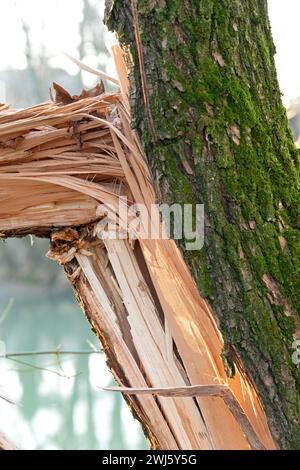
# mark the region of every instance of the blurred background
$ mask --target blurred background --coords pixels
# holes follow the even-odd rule
[[[48,247],[47,240],[27,238],[0,242],[0,351],[15,354],[27,352],[64,350],[74,352],[91,352],[85,355],[76,354],[36,356],[14,356],[9,360],[0,359],[0,394],[14,401],[17,405],[12,405],[0,399],[0,432],[4,432],[20,449],[140,449],[148,447],[139,425],[132,417],[120,394],[101,393],[96,387],[113,385],[112,377],[105,364],[104,354],[92,354],[95,348],[98,352],[101,346],[89,326],[60,267],[45,257]],[[24,107],[48,100],[50,84],[55,81],[74,94],[94,84],[95,78],[90,74],[82,72],[61,54],[66,52],[92,66],[106,71],[111,75],[115,74],[110,52],[114,38],[104,28],[101,17],[104,9],[104,2],[100,0],[0,0],[0,16],[2,25],[0,29],[0,102],[8,103],[13,107]]]
[[[5,351],[13,355],[9,360],[0,358],[0,394],[14,401],[15,406],[0,398],[0,432],[4,432],[21,449],[139,449],[148,447],[138,424],[133,418],[119,395],[100,392],[97,387],[112,384],[112,378],[106,367],[104,355],[99,352],[99,342],[90,329],[60,268],[45,257],[48,247],[48,241],[28,238],[0,242],[0,357]],[[15,107],[26,107],[49,99],[49,85],[55,81],[74,94],[94,84],[94,77],[80,70],[61,54],[66,52],[93,67],[102,69],[111,75],[115,74],[110,48],[115,39],[102,25],[104,0],[0,0],[0,45],[0,101]],[[284,105],[288,108],[288,114],[296,141],[300,142],[300,70],[298,58],[300,4],[299,0],[269,0],[269,9],[274,38],[277,49],[276,61]],[[61,355],[17,355],[25,352],[54,351],[58,348],[72,353]]]

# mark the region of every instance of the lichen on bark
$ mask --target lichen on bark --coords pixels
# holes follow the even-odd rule
[[[119,40],[126,49],[131,68],[131,101],[134,126],[138,131],[145,148],[152,174],[160,190],[160,201],[174,203],[204,203],[206,216],[205,245],[201,252],[186,251],[182,240],[182,250],[202,294],[208,301],[218,319],[225,341],[224,357],[230,358],[232,350],[240,357],[245,369],[254,382],[267,414],[272,432],[282,448],[300,448],[300,371],[292,361],[292,343],[300,334],[300,188],[299,155],[295,147],[281,100],[274,61],[275,51],[268,16],[266,0],[116,0],[107,4],[105,24],[117,32]],[[137,17],[144,67],[142,76],[134,32],[133,3],[137,8]],[[141,84],[143,78],[147,86],[150,109],[146,110]],[[146,117],[150,113],[155,131],[155,140]]]

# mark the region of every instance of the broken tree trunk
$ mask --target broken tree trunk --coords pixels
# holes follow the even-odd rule
[[[51,238],[51,248],[48,255],[63,266],[90,323],[101,341],[113,374],[120,385],[134,391],[122,390],[135,416],[140,420],[153,448],[170,449],[270,449],[275,448],[260,401],[251,382],[237,362],[235,377],[227,377],[221,355],[224,343],[207,303],[200,297],[196,285],[174,241],[163,239],[135,239],[124,223],[122,205],[126,195],[129,208],[134,203],[143,204],[149,214],[156,197],[146,160],[138,140],[130,125],[127,76],[119,49],[115,48],[121,93],[105,94],[101,87],[74,98],[58,87],[56,101],[17,111],[0,108],[0,237],[21,236],[29,233]],[[99,209],[103,204],[111,208],[125,232],[124,239],[106,238]]]
[[[116,0],[107,2],[106,22],[110,29],[116,31],[123,46],[131,72],[131,106],[134,124],[142,141],[155,184],[159,187],[161,201],[171,203],[205,203],[205,247],[199,252],[186,251],[183,242],[181,248],[202,296],[207,300],[218,320],[225,342],[223,358],[230,375],[234,374],[234,362],[237,356],[251,377],[268,416],[272,432],[282,448],[300,448],[300,381],[299,368],[292,361],[292,343],[300,338],[299,304],[300,298],[300,196],[299,155],[293,143],[286,116],[281,100],[273,57],[275,52],[267,12],[267,0],[156,0],[152,1]]]

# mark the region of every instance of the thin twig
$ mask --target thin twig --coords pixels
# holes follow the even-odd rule
[[[12,405],[15,405],[16,403],[10,399],[5,396],[1,395],[0,394],[0,399],[1,399]]]
[[[31,364],[24,361],[22,361],[11,357],[7,359],[15,362],[40,371],[45,371],[56,375],[60,377],[71,379],[71,378],[75,378],[81,374],[81,372],[72,376],[68,376],[64,374],[62,374],[56,371],[42,367]]]
[[[0,358],[4,358],[8,359],[18,357],[34,356],[55,355],[87,355],[98,354],[102,354],[102,351],[97,351],[93,350],[89,351],[67,351],[53,350],[51,351],[34,351],[24,352],[12,353],[8,353],[1,355],[0,354]]]
[[[94,350],[88,351],[61,351],[58,349],[54,350],[42,351],[34,351],[14,353],[0,354],[0,358],[10,360],[12,361],[40,371],[44,371],[52,373],[60,377],[66,378],[71,379],[69,378],[74,378],[81,374],[81,372],[72,376],[67,376],[64,372],[59,359],[61,355],[83,355],[102,354],[102,352]],[[28,363],[24,361],[16,359],[18,357],[29,357],[46,356],[48,355],[55,355],[58,361],[58,365],[63,373],[54,370]]]

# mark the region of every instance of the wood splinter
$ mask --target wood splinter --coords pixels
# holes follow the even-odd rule
[[[101,387],[101,391],[119,392],[128,395],[145,395],[149,394],[166,397],[219,397],[223,398],[235,419],[238,421],[252,449],[259,450],[266,450],[265,446],[261,442],[247,417],[236,398],[227,385],[213,384],[215,385],[198,385],[174,387],[150,388],[139,388],[117,387]]]

